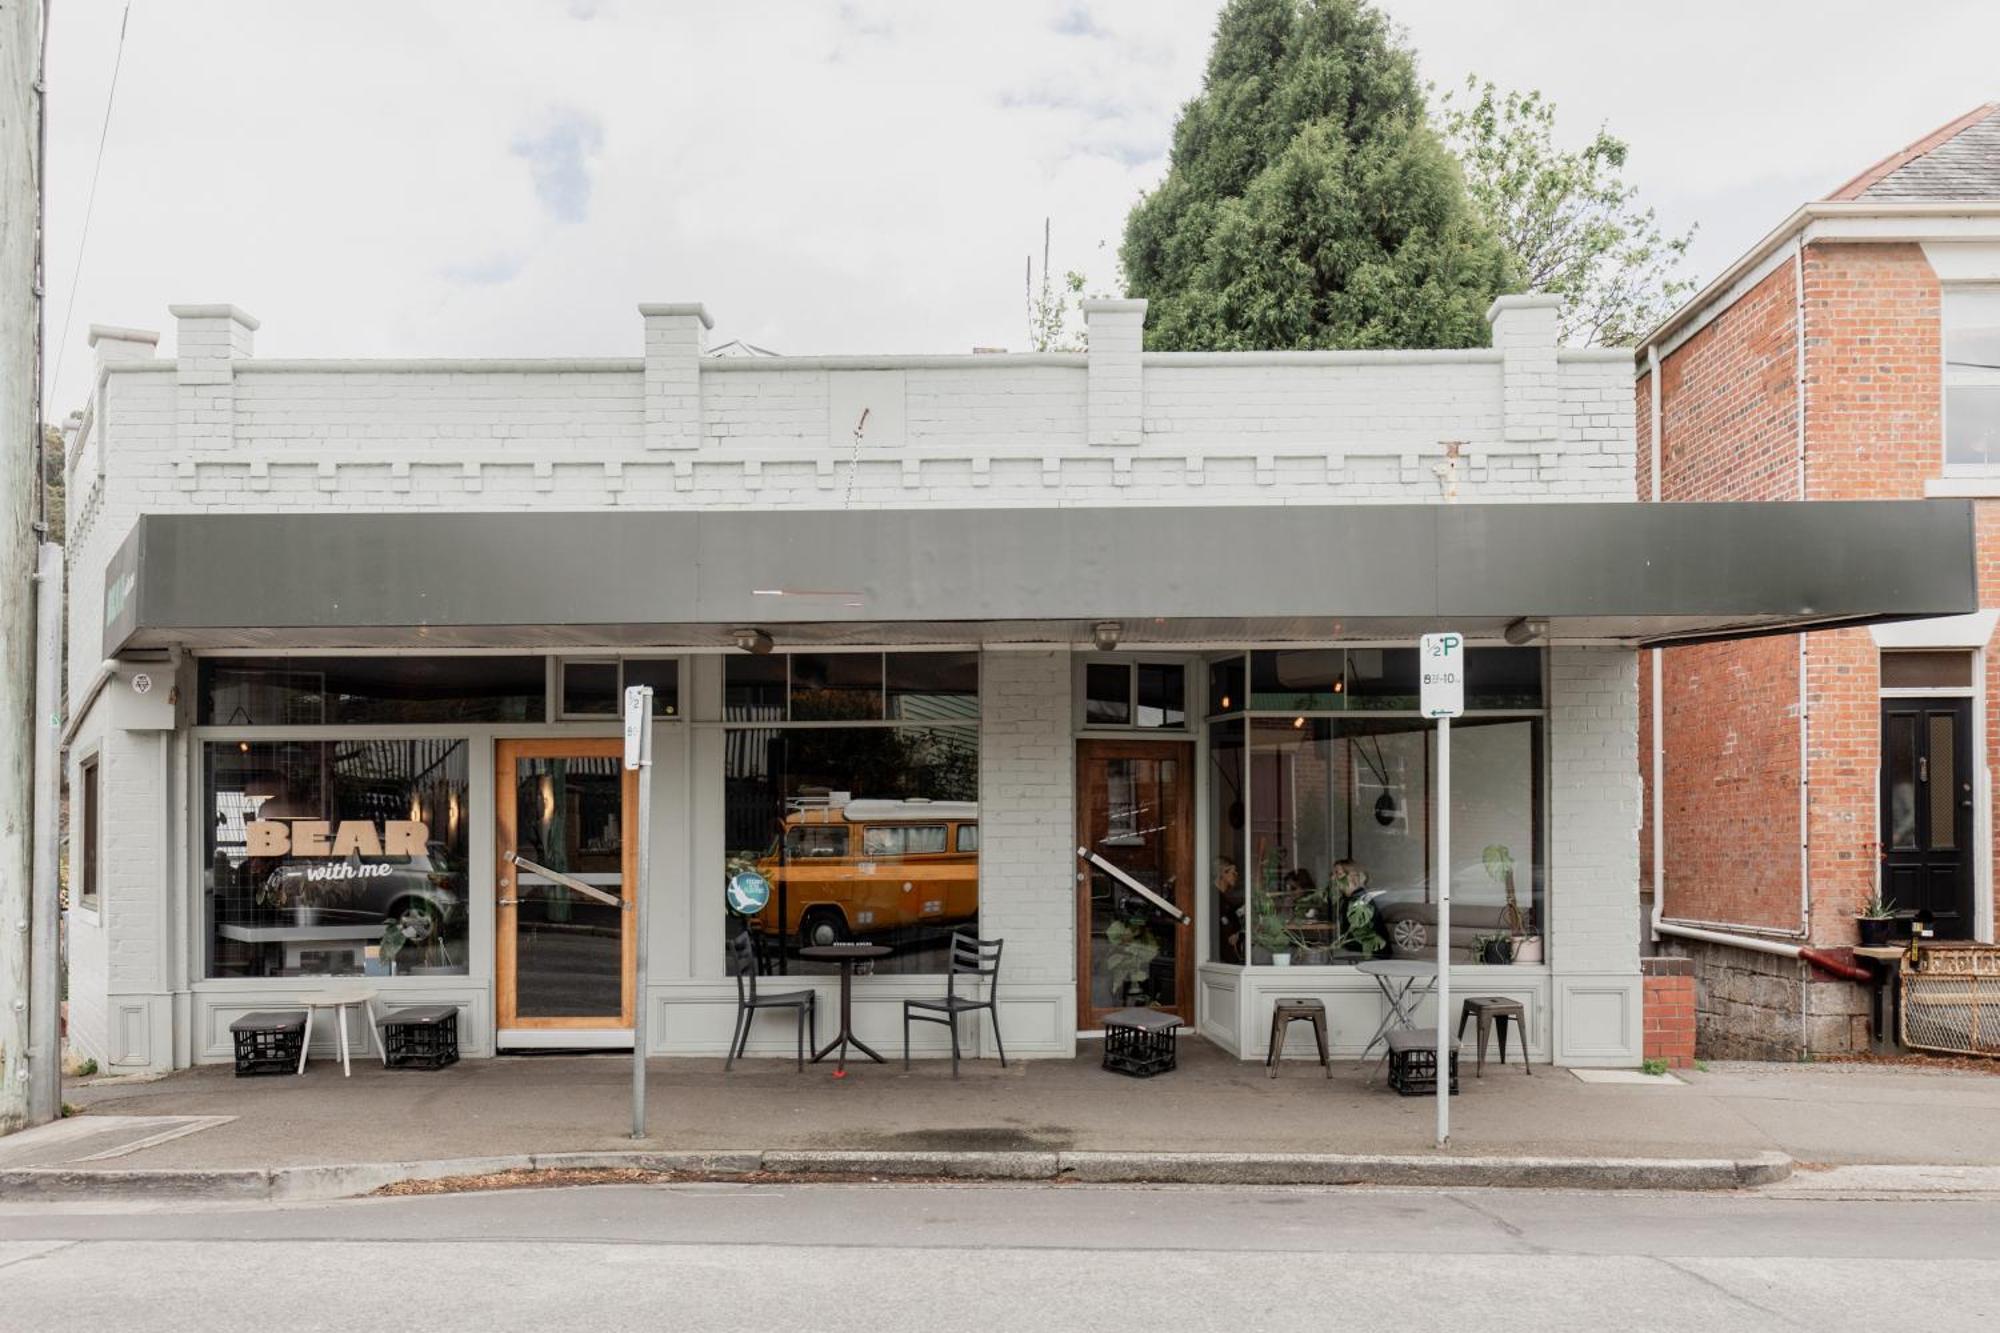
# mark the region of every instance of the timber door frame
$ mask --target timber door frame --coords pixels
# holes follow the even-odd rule
[[[1088,846],[1089,815],[1084,802],[1094,794],[1086,776],[1090,763],[1111,759],[1176,760],[1183,768],[1172,849],[1178,866],[1176,903],[1190,920],[1175,927],[1177,980],[1174,1006],[1182,1027],[1195,1028],[1195,986],[1198,904],[1195,826],[1197,807],[1194,784],[1197,750],[1193,739],[1080,739],[1075,742],[1074,771],[1075,786],[1072,848]],[[1091,999],[1090,970],[1091,931],[1088,865],[1076,857],[1075,895],[1077,1008],[1079,1031],[1093,1031],[1103,1026]]]
[[[494,823],[495,981],[496,1027],[500,1030],[632,1031],[636,1012],[635,980],[637,952],[636,913],[629,907],[622,912],[621,943],[622,966],[621,1013],[618,1017],[521,1017],[516,1011],[518,1000],[516,980],[518,907],[504,902],[514,877],[504,854],[519,845],[514,779],[515,764],[521,759],[607,757],[622,762],[623,742],[619,737],[572,737],[495,740]],[[638,773],[621,767],[621,873],[628,905],[642,889],[637,872]]]

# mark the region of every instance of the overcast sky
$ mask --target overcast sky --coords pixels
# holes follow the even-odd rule
[[[718,323],[711,341],[742,338],[789,353],[1023,348],[1023,262],[1053,218],[1057,270],[1077,265],[1108,289],[1125,210],[1162,175],[1176,108],[1196,92],[1220,0],[349,0],[134,0],[95,210],[51,413],[61,417],[87,393],[86,327],[95,322],[166,330],[168,302],[233,302],[263,319],[259,356],[639,355],[639,301],[704,300]],[[1692,268],[1710,278],[1800,203],[1972,106],[2000,97],[2000,5],[1988,0],[1907,0],[1889,23],[1875,3],[1687,0],[1672,5],[1548,0],[1383,0],[1440,87],[1474,73],[1555,99],[1567,139],[1582,140],[1602,122],[1632,143],[1631,174],[1671,227],[1700,223]],[[123,0],[61,0],[51,28],[48,268],[51,371],[68,308]]]

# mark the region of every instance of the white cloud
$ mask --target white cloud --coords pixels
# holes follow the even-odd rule
[[[169,301],[232,301],[262,316],[260,355],[637,355],[639,301],[703,299],[718,318],[717,340],[738,336],[788,352],[949,350],[1023,344],[1022,261],[1054,218],[1057,269],[1083,265],[1105,287],[1126,209],[1161,176],[1176,109],[1199,88],[1217,0],[848,0],[740,0],[729,4],[633,3],[629,0],[358,0],[338,6],[273,5],[252,0],[152,0],[134,7],[114,125],[55,411],[83,398],[90,321],[161,328]],[[1700,267],[1711,274],[1808,196],[1977,102],[1999,95],[1986,54],[2000,46],[2000,16],[1975,3],[1910,3],[1886,26],[1859,5],[1696,1],[1669,9],[1527,0],[1390,0],[1434,80],[1454,83],[1469,71],[1550,94],[1579,139],[1602,120],[1633,143],[1633,171],[1670,224],[1701,219]],[[58,5],[52,31],[50,246],[51,338],[59,334],[117,28],[118,5]],[[575,119],[551,149],[552,107]],[[533,171],[516,144],[548,148]]]

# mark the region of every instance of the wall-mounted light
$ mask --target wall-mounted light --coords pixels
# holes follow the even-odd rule
[[[759,628],[743,627],[731,630],[730,636],[734,646],[741,650],[758,655],[767,655],[773,651],[774,643],[769,633]]]
[[[1523,646],[1546,638],[1550,624],[1546,618],[1530,617],[1520,617],[1509,623],[1505,628],[1503,637],[1508,644],[1515,646]]]
[[[1122,633],[1122,624],[1114,621],[1104,621],[1096,624],[1092,631],[1092,641],[1098,651],[1109,652],[1117,647]]]

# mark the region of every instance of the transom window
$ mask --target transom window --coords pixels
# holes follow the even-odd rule
[[[1183,663],[1136,660],[1100,660],[1084,662],[1080,674],[1080,716],[1085,726],[1092,729],[1183,730],[1187,727],[1187,669]]]

